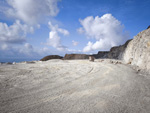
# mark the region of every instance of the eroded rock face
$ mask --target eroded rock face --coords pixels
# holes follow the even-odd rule
[[[83,54],[66,54],[63,59],[66,60],[79,59],[88,59],[89,57],[89,55]]]
[[[125,50],[128,44],[131,40],[128,40],[124,45],[116,46],[111,48],[110,51],[99,51],[98,54],[94,55],[95,58],[106,58],[113,59],[117,59],[121,60],[123,56]]]
[[[123,57],[123,61],[124,59],[125,63],[129,63],[133,65],[139,66],[141,69],[145,69],[150,70],[150,29],[146,29],[148,30],[145,30],[141,32],[136,36],[134,38],[131,42],[130,41],[125,51]]]
[[[45,61],[53,59],[62,59],[64,57],[57,55],[50,55],[48,56],[47,56],[41,59],[40,61]]]
[[[150,27],[150,25],[149,25],[147,29],[149,29]]]
[[[108,56],[109,51],[99,51],[98,54],[96,54],[92,55],[96,58],[106,58],[107,54]]]
[[[111,48],[109,53],[107,54],[106,58],[115,59],[120,59],[121,60],[126,49],[128,44],[131,40],[129,40],[123,45],[122,45],[114,47]]]

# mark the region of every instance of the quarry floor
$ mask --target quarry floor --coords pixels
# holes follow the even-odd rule
[[[42,62],[38,61],[35,63],[20,63],[12,65],[0,65],[0,113],[150,113],[150,77],[143,74],[138,73],[129,66],[124,64],[112,64],[109,60],[101,62],[98,59],[94,62],[90,62],[87,60],[49,60],[51,61]]]

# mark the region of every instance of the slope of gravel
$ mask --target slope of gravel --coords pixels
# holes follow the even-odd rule
[[[121,64],[112,64],[108,60],[101,62],[98,60],[95,62],[90,62],[87,60],[72,60],[66,61],[60,60],[52,60],[44,62],[39,62],[27,64],[28,63],[21,63],[13,65],[0,65],[0,113],[63,113],[150,113],[150,77],[143,74],[139,74],[134,70],[128,66]]]

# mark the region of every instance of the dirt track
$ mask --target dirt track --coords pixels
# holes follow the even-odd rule
[[[38,62],[34,64],[28,64],[22,63],[14,65],[0,65],[0,113],[56,113],[150,113],[150,78],[147,76],[139,74],[129,67],[125,65],[119,64],[114,65],[108,62],[99,62],[98,60],[95,62],[90,62],[87,60],[74,60],[70,61],[54,60],[44,62]]]

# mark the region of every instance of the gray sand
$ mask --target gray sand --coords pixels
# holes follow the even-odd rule
[[[98,59],[96,62],[90,62],[87,60],[71,60],[69,61],[55,60],[44,62],[39,62],[27,64],[28,63],[21,63],[13,65],[0,65],[0,113],[150,113],[150,77],[143,74],[138,73],[130,67],[126,65],[120,64],[112,64],[106,61],[100,63]]]

